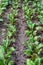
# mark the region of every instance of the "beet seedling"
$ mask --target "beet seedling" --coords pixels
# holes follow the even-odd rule
[[[1,15],[6,8],[6,7],[8,4],[8,0],[1,0],[0,7],[0,22],[4,21],[3,20]]]
[[[7,4],[8,6],[8,0],[2,0],[0,4],[0,16],[2,13],[4,9],[5,11]]]

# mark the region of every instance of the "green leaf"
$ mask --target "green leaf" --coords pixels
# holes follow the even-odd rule
[[[35,60],[35,65],[40,65],[41,64],[40,59],[38,56]]]
[[[36,45],[39,45],[39,42],[37,41],[36,40],[34,44]]]
[[[10,50],[11,52],[15,51],[14,47],[11,47]]]
[[[36,47],[36,52],[37,50],[39,55],[42,50],[43,44],[38,44]]]
[[[30,30],[26,30],[25,32],[27,36],[29,36],[31,32]]]
[[[24,52],[25,55],[30,56],[31,56],[31,51],[28,49],[27,48]]]
[[[12,13],[11,13],[7,15],[7,17],[10,23],[13,24],[14,22],[14,17]]]
[[[43,62],[43,57],[41,57],[41,62]]]
[[[1,23],[3,20],[1,17],[0,19]]]
[[[28,1],[29,0],[25,0],[23,1],[27,3]]]
[[[16,27],[10,24],[8,27],[8,30],[11,32],[15,33],[16,31]]]
[[[32,23],[29,19],[27,22],[28,27],[31,28],[32,28]]]
[[[12,52],[16,50],[15,49],[14,47],[10,47],[7,51],[6,57],[11,57]]]
[[[33,35],[36,35],[37,33],[36,29],[34,32],[33,30]]]
[[[1,7],[0,10],[0,15],[1,15],[3,11]]]
[[[38,16],[38,17],[41,23],[43,24],[43,16],[39,15]]]
[[[4,60],[4,50],[3,46],[0,46],[0,60]]]
[[[0,60],[0,65],[5,65],[3,61],[4,60]]]
[[[35,64],[32,60],[28,59],[26,61],[26,65],[35,65]]]
[[[8,37],[3,41],[3,45],[4,49],[6,49],[10,43],[10,39],[9,41]]]
[[[13,61],[11,61],[7,64],[9,65],[13,65]]]
[[[35,25],[35,23],[32,23],[30,19],[29,21],[28,19],[27,24],[30,29],[33,29]]]
[[[39,49],[43,47],[43,44],[40,44],[35,48]]]
[[[40,10],[40,13],[43,17],[43,9],[41,12]]]
[[[29,37],[29,41],[32,42],[33,42],[34,39],[32,33]]]
[[[37,29],[35,30],[42,30],[43,32],[43,28],[40,26],[39,26],[35,28]]]
[[[8,36],[11,37],[12,36],[12,32],[8,31]]]
[[[38,40],[38,36],[35,36],[34,39],[34,41],[37,41]]]

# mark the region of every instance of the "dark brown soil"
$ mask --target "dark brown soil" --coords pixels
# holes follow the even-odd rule
[[[15,57],[16,59],[16,65],[24,65],[25,59],[26,61],[24,54],[25,53],[23,53],[25,48],[24,47],[24,43],[26,40],[27,39],[25,35],[26,23],[24,17],[22,7],[20,3],[20,7],[18,9],[18,19],[16,23],[17,23],[17,33],[16,46],[16,53],[15,51],[16,55]]]

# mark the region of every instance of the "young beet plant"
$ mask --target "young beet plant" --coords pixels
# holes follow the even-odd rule
[[[8,5],[8,0],[1,0],[0,5],[0,21],[3,21],[2,16],[3,10],[5,10],[7,5]]]
[[[8,0],[1,0],[0,7],[0,16],[5,8],[6,10],[6,6],[8,5]]]
[[[13,12],[14,18],[17,14],[18,10],[17,10],[19,6],[19,1],[21,0],[13,0],[12,2]]]
[[[25,42],[26,47],[26,51],[25,49],[24,54],[28,57],[29,57],[26,61],[26,65],[40,65],[41,63],[42,60],[43,62],[43,57],[40,57],[40,54],[42,50],[43,44],[38,41],[41,36],[42,35],[37,35],[38,30],[42,30],[43,32],[43,28],[40,26],[38,25],[41,23],[32,23],[32,20],[31,20],[33,16],[32,16],[35,12],[35,10],[34,9],[30,10],[32,9],[28,7],[28,4],[24,4],[23,7],[24,12],[27,23],[28,30],[26,30],[26,34],[29,38],[28,41]],[[24,0],[26,1],[28,0]]]

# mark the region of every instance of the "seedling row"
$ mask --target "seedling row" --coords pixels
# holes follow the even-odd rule
[[[26,65],[41,65],[42,60],[43,62],[43,57],[40,57],[40,56],[42,49],[43,45],[43,41],[40,42],[41,38],[42,40],[42,35],[43,33],[42,33],[38,35],[38,31],[40,31],[39,34],[42,30],[43,32],[43,23],[42,19],[43,15],[42,14],[43,10],[42,6],[43,6],[41,3],[41,1],[36,0],[32,1],[32,0],[27,1],[29,0],[24,0],[23,8],[25,17],[26,18],[27,28],[26,32],[25,32],[28,38],[28,39],[25,43],[25,44],[27,47],[27,48],[24,52],[24,54],[28,57],[30,58],[27,58],[26,63]]]

